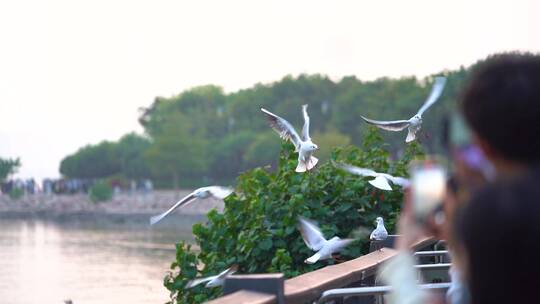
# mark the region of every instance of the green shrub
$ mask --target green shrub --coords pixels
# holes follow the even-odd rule
[[[254,273],[281,272],[290,277],[332,264],[333,260],[322,261],[312,265],[305,264],[304,260],[313,254],[304,243],[297,229],[297,218],[302,216],[318,221],[326,238],[334,236],[346,237],[358,227],[364,227],[367,233],[341,253],[343,258],[350,259],[366,253],[368,244],[368,234],[374,227],[373,222],[378,215],[384,217],[388,230],[393,232],[403,196],[402,190],[381,191],[368,184],[367,180],[336,169],[328,162],[319,164],[314,171],[303,174],[295,173],[297,155],[290,144],[283,144],[278,167],[273,173],[259,167],[243,174],[237,179],[236,192],[225,199],[225,209],[221,214],[214,210],[208,212],[208,223],[193,225],[193,232],[201,252],[196,252],[184,243],[177,244],[176,260],[171,266],[171,272],[164,278],[164,285],[171,293],[171,303],[198,303],[220,296],[222,288],[207,288],[202,284],[190,289],[184,289],[188,281],[199,275],[204,276],[216,274],[235,263],[239,265],[239,273]],[[405,177],[408,163],[419,150],[417,144],[408,145],[403,158],[396,162],[389,162],[389,153],[383,149],[382,139],[377,131],[372,130],[365,136],[363,149],[352,147],[334,150],[331,159]],[[203,270],[197,271],[197,265],[204,265]]]
[[[24,190],[20,188],[13,188],[9,193],[9,197],[13,200],[17,200],[21,198],[24,194]]]
[[[90,200],[95,203],[100,202],[107,201],[111,199],[113,195],[113,190],[111,186],[105,182],[100,181],[96,183],[90,188],[89,193]]]

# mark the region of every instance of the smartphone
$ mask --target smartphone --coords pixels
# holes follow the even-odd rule
[[[440,164],[433,161],[423,161],[421,162],[414,162],[411,168],[411,197],[413,212],[418,222],[425,223],[428,217],[438,211],[441,210],[446,191],[447,175],[445,168]]]

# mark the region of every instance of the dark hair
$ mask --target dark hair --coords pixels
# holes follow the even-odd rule
[[[467,275],[467,282],[469,286],[473,303],[521,303],[534,302],[538,295],[538,284],[540,276],[540,260],[538,256],[540,247],[540,170],[536,170],[534,174],[528,175],[510,183],[500,183],[492,185],[477,193],[469,203],[456,215],[454,229],[458,241],[462,244],[466,255]]]
[[[540,161],[540,54],[516,53],[495,54],[473,67],[471,77],[461,97],[461,105],[466,121],[479,137],[483,139],[504,158],[523,163],[535,162]]]

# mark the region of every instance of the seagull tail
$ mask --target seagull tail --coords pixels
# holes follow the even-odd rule
[[[314,168],[318,162],[318,159],[315,157],[313,156],[312,155],[306,165],[307,166],[307,170],[310,170]]]
[[[306,163],[304,161],[300,160],[299,159],[298,164],[295,170],[295,171],[300,173],[305,172],[306,172],[307,168],[306,167]]]
[[[317,262],[321,257],[320,253],[317,253],[315,254],[309,258],[305,260],[305,263],[309,264],[313,264]]]
[[[415,140],[416,138],[416,132],[412,130],[409,127],[408,132],[405,142],[408,143]]]

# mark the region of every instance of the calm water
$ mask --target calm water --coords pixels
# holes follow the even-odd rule
[[[168,299],[168,291],[162,286],[163,278],[175,255],[174,243],[182,239],[191,239],[190,231],[191,223],[186,223],[186,227],[150,228],[143,224],[132,225],[127,223],[107,224],[92,222],[60,223],[37,220],[10,220],[0,219],[0,302],[4,304],[27,303],[61,303],[70,298],[74,304],[117,303],[165,303]]]

